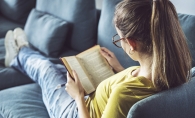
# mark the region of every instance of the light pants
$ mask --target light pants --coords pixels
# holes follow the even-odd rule
[[[39,52],[33,50],[27,47],[24,47],[20,49],[19,53],[14,59],[11,63],[10,65],[28,76],[33,80],[41,86],[42,92],[43,101],[51,118],[78,118],[78,113],[77,106],[75,100],[71,98],[67,92],[65,91],[65,87],[59,87],[62,85],[66,83],[67,81],[66,74],[66,70],[63,65],[55,65],[49,61],[46,57],[42,56]]]

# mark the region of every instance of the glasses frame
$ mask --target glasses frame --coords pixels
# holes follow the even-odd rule
[[[119,41],[124,39],[125,38],[121,38],[115,41],[114,38],[119,34],[116,34],[112,37],[112,41],[115,46],[119,48],[123,48],[122,47],[117,45],[116,43],[119,42]]]

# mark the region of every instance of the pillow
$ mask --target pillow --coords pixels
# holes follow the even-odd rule
[[[29,16],[26,24],[24,30],[27,36],[29,42],[31,46],[48,56],[57,57],[62,49],[65,42],[69,26],[67,22],[61,19],[55,17],[51,15],[33,9],[30,14]]]
[[[81,52],[95,45],[96,44],[97,34],[97,12],[95,4],[95,0],[37,0],[36,5],[36,9],[40,11],[41,11],[54,15],[67,21],[71,24],[69,28],[71,30],[68,36],[68,40],[66,44],[64,45],[67,47],[69,47],[74,50],[77,51]]]
[[[179,13],[178,15],[180,23],[184,33],[185,33],[186,39],[187,37],[187,41],[192,57],[193,61],[192,62],[192,67],[194,67],[195,65],[195,16],[193,15],[181,14]]]
[[[2,14],[6,17],[19,23],[23,23],[23,24],[25,23],[30,12],[33,7],[34,9],[36,2],[36,0],[0,0],[0,8],[1,14]]]

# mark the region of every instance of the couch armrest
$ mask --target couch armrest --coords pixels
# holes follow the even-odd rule
[[[165,91],[158,93],[142,100],[133,105],[128,114],[128,117],[126,118],[191,118],[195,116],[195,111],[194,113],[195,105],[195,95],[194,93],[195,89],[194,84],[195,86],[195,77],[193,77],[190,81],[190,82],[184,84],[178,87]]]

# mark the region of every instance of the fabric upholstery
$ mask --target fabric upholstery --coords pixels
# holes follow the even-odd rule
[[[44,118],[49,118],[49,116],[46,109],[44,104],[42,101],[42,93],[40,87],[36,84],[31,84],[27,85],[21,86],[16,87],[1,91],[0,94],[0,114],[5,118]]]
[[[103,0],[103,4],[102,8],[101,15],[98,27],[98,44],[99,44],[104,47],[105,47],[114,52],[116,56],[119,60],[122,65],[126,68],[130,66],[131,66],[137,65],[138,64],[131,59],[127,55],[123,50],[115,46],[112,42],[112,37],[117,33],[114,27],[113,20],[114,13],[115,9],[115,5],[122,0]]]
[[[49,0],[37,0],[36,9],[53,15],[57,17],[61,18],[65,20],[71,24],[70,28],[70,32],[68,36],[68,40],[69,39],[65,45],[72,48],[72,49],[80,52],[85,50],[95,45],[96,40],[96,31],[97,27],[96,22],[96,16],[97,18],[96,11],[95,0]]]
[[[29,13],[31,10],[31,9],[35,7],[36,0],[1,0],[0,3],[0,11],[3,15],[11,20],[12,20],[19,23],[25,23]]]
[[[194,95],[195,87],[194,88],[195,81],[195,77],[191,79],[191,81],[183,85],[173,89],[156,94],[140,101],[133,105],[128,114],[128,118],[194,118],[195,114],[194,110],[195,108],[195,100],[192,98],[195,98],[195,93]]]
[[[62,49],[66,40],[69,28],[67,22],[61,19],[55,17],[51,15],[33,9],[30,14],[29,16],[24,30],[27,36],[29,42],[33,47],[37,49],[41,52],[48,56],[52,56],[57,57],[59,53]]]
[[[26,84],[33,83],[33,82],[30,78],[18,71],[13,68],[5,68],[4,66],[0,65],[0,90],[6,89],[12,87]]]
[[[60,51],[61,53],[59,57],[70,56],[79,54],[79,52],[71,49],[68,47],[64,47],[64,49]],[[59,58],[51,57],[47,57],[52,63],[59,64],[63,64],[61,60]]]
[[[6,34],[6,33],[8,30],[12,30],[16,28],[17,27],[21,27],[22,28],[25,26],[23,24],[17,23],[14,22],[9,20],[9,19],[6,18],[1,15],[0,16],[0,38],[4,38]]]
[[[190,49],[193,60],[192,66],[194,67],[195,65],[195,17],[194,15],[178,14],[178,15],[182,29],[183,29],[185,35],[186,35],[188,43],[188,45]]]
[[[0,38],[0,65],[4,66],[5,52],[4,39],[5,38]]]

